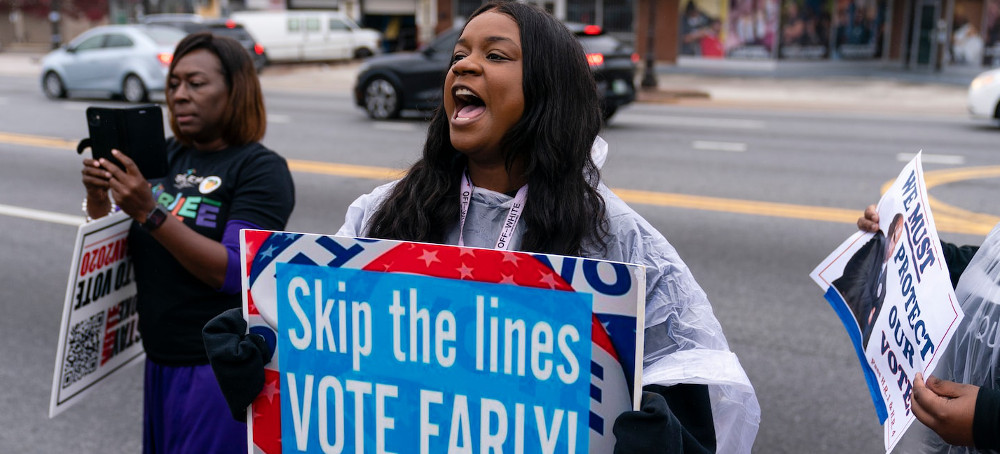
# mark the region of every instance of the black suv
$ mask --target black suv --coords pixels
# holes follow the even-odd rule
[[[265,50],[250,34],[243,26],[229,19],[210,19],[194,14],[152,14],[141,17],[141,22],[147,24],[157,24],[179,28],[189,34],[202,31],[208,31],[217,36],[223,36],[235,39],[247,50],[253,61],[256,70],[260,72],[267,63]]]
[[[361,65],[354,89],[355,102],[374,119],[398,118],[401,110],[431,110],[440,105],[444,78],[461,30],[453,29],[439,35],[420,51],[385,54],[369,58]],[[597,26],[567,23],[567,27],[577,36],[585,52],[602,96],[602,111],[606,121],[622,106],[634,101],[636,96],[634,82],[638,57],[633,50]]]

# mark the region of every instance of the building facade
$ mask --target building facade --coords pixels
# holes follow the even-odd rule
[[[915,69],[940,69],[947,66],[988,67],[1000,66],[1000,0],[521,0],[540,5],[562,20],[596,24],[633,46],[643,57],[652,56],[656,61],[681,65],[795,61],[875,62]],[[462,24],[483,1],[477,0],[9,0],[0,0],[0,49],[11,44],[65,42],[87,28],[104,23],[131,23],[144,13],[196,13],[212,17],[225,16],[228,12],[249,9],[338,9],[348,14],[363,26],[380,30],[385,37],[384,51],[411,50],[431,40],[437,33]],[[98,8],[107,14],[95,14]]]
[[[878,62],[914,69],[940,69],[947,66],[992,67],[1000,64],[1000,0],[666,0],[660,1],[636,0],[637,17],[648,19],[635,21],[636,47],[645,54],[649,41],[646,32],[654,24],[656,60],[682,64],[709,61],[807,61]]]
[[[759,62],[804,61],[876,62],[916,69],[938,69],[951,65],[978,67],[1000,66],[1000,0],[521,0],[541,5],[562,20],[597,24],[634,46],[644,57],[652,47],[655,60],[682,65],[703,62]],[[459,23],[482,3],[478,0],[431,0],[437,3],[439,31]]]

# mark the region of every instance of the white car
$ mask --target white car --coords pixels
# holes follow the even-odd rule
[[[337,11],[286,10],[282,11],[249,11],[235,12],[230,16],[233,20],[242,24],[250,33],[267,51],[268,62],[294,62],[359,59],[368,57],[380,52],[381,35],[378,31],[359,27],[355,22],[346,15]]]
[[[1000,67],[981,73],[971,82],[968,92],[968,109],[971,114],[976,117],[995,119],[1000,119]]]
[[[100,92],[115,96],[120,96],[129,102],[145,102],[150,92],[165,90],[166,78],[176,44],[187,35],[183,31],[171,27],[148,25],[111,25],[97,27],[83,33],[66,45],[47,54],[42,61],[41,83],[43,91],[49,98],[62,98],[73,92]]]

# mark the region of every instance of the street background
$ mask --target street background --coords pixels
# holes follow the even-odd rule
[[[826,111],[841,111],[924,114],[929,115],[964,115],[966,88],[976,73],[954,68],[942,73],[887,69],[882,65],[860,70],[856,63],[841,70],[832,62],[783,64],[778,70],[733,66],[721,67],[693,67],[657,66],[658,88],[654,93],[640,92],[641,101],[690,105],[710,104],[714,106],[791,108]],[[260,75],[263,89],[305,93],[350,93],[360,62],[290,64],[266,67]],[[41,55],[33,52],[0,52],[0,75],[39,77]]]
[[[730,342],[756,388],[763,415],[754,451],[762,453],[817,453],[880,452],[882,432],[846,332],[807,273],[854,230],[853,222],[865,206],[878,200],[880,185],[895,178],[907,159],[923,148],[930,193],[951,209],[934,211],[940,228],[945,217],[956,221],[940,238],[961,244],[978,244],[1000,214],[994,197],[999,191],[996,124],[966,117],[965,88],[972,75],[940,74],[901,75],[888,70],[866,75],[824,75],[807,66],[794,74],[763,76],[752,72],[676,70],[659,67],[659,90],[617,113],[601,134],[611,145],[604,180],[674,245],[708,295]],[[0,196],[0,287],[3,291],[0,331],[7,342],[0,355],[0,453],[133,453],[141,451],[141,367],[129,369],[53,420],[46,416],[67,272],[83,194],[74,144],[87,132],[83,113],[88,105],[121,105],[96,99],[46,100],[39,87],[37,54],[0,53]],[[351,200],[385,182],[385,170],[404,169],[418,157],[426,125],[420,118],[373,123],[349,95],[358,63],[272,66],[261,74],[270,121],[264,143],[289,159],[296,185],[296,206],[288,230],[325,233],[336,231]],[[955,177],[966,167],[981,170],[979,178]],[[40,210],[27,215],[15,208]]]

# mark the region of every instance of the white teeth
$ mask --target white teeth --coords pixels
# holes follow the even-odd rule
[[[455,95],[458,96],[463,96],[467,95],[470,96],[474,96],[470,89],[460,88],[455,91]]]

